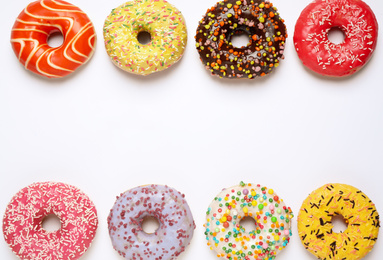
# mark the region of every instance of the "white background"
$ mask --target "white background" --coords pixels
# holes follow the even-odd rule
[[[98,37],[96,52],[90,61],[69,77],[57,80],[45,79],[25,70],[14,55],[10,43],[10,33],[15,19],[29,1],[7,1],[0,10],[0,216],[4,212],[8,202],[17,191],[33,182],[44,181],[61,181],[77,186],[90,196],[97,208],[100,222],[98,232],[92,246],[82,259],[87,260],[122,259],[112,248],[107,230],[106,218],[118,194],[139,185],[154,183],[169,185],[184,193],[193,213],[197,227],[191,244],[178,259],[216,259],[215,254],[206,246],[203,226],[206,210],[210,202],[222,188],[235,185],[241,181],[258,183],[274,189],[295,212],[292,241],[279,256],[278,260],[317,259],[304,249],[297,234],[296,217],[302,202],[311,191],[326,183],[339,182],[356,186],[367,194],[376,204],[379,212],[383,214],[383,192],[381,188],[383,177],[383,88],[382,80],[383,40],[380,32],[377,48],[372,59],[363,70],[351,77],[340,79],[327,78],[315,75],[303,67],[293,47],[293,37],[295,23],[300,13],[310,0],[278,0],[272,1],[286,22],[289,34],[284,61],[269,77],[252,80],[229,80],[213,77],[204,69],[194,45],[194,37],[198,22],[207,9],[215,4],[216,0],[171,1],[184,15],[188,28],[188,45],[181,61],[166,71],[146,77],[135,76],[122,71],[112,64],[104,49],[102,30],[104,20],[112,9],[123,3],[118,0],[99,1],[77,0],[72,2],[86,12],[95,25]],[[380,239],[365,260],[380,259],[383,254],[383,239]],[[367,0],[382,26],[383,1]],[[17,260],[4,241],[0,238],[0,259]]]

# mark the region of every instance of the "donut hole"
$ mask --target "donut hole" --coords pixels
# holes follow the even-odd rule
[[[347,222],[343,216],[339,214],[340,215],[334,215],[332,218],[331,223],[333,227],[332,226],[332,231],[335,233],[342,233],[346,230],[348,226]]]
[[[239,223],[242,227],[248,233],[254,230],[256,230],[256,226],[257,226],[254,218],[247,216],[243,218],[242,218]]]
[[[64,38],[63,34],[59,31],[57,31],[52,33],[48,36],[47,43],[51,48],[60,47],[64,42]]]
[[[341,28],[337,27],[332,27],[328,32],[328,37],[329,41],[335,44],[340,44],[344,42],[346,37],[345,33],[344,32]]]
[[[59,217],[54,214],[49,214],[43,218],[41,224],[43,229],[48,232],[53,232],[57,231],[61,229],[61,221]]]
[[[138,33],[137,38],[138,42],[143,45],[149,44],[151,41],[151,34],[149,32],[145,31],[142,31]]]
[[[240,30],[238,30],[233,34],[229,40],[231,42],[232,46],[238,48],[242,48],[246,46],[250,43],[250,39],[249,34],[244,31]]]
[[[143,218],[141,225],[142,230],[146,233],[148,234],[152,234],[156,232],[158,229],[160,225],[158,219],[155,217],[151,216],[147,216]]]

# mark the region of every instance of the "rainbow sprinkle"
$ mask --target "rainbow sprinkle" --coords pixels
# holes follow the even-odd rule
[[[214,198],[207,211],[206,216],[205,233],[208,245],[211,249],[216,251],[218,257],[225,257],[231,260],[249,259],[264,260],[272,260],[288,243],[292,234],[291,229],[292,210],[284,204],[283,200],[272,190],[264,186],[242,182],[238,185],[225,189]],[[255,222],[255,228],[252,230],[246,230],[241,221],[247,218],[252,218]]]
[[[164,0],[135,0],[123,4],[112,10],[111,14],[106,18],[104,25],[104,41],[107,52],[115,65],[124,70],[135,74],[146,75],[168,68],[179,60],[182,56],[186,46],[187,40],[187,30],[185,21],[180,11]],[[146,44],[141,44],[138,40],[138,34],[145,31],[151,35],[151,41]]]

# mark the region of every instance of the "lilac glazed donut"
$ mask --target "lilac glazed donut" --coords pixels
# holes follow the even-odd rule
[[[108,225],[109,233],[114,249],[122,256],[126,259],[140,259],[167,260],[174,259],[184,251],[191,241],[195,227],[195,224],[189,207],[183,195],[176,190],[167,186],[157,185],[150,185],[140,186],[129,190],[121,194],[117,199],[108,217]],[[142,227],[143,220],[148,217],[156,218],[160,226],[155,232],[150,234],[145,232]]]

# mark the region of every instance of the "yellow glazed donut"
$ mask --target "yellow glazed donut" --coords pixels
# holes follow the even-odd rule
[[[134,0],[121,5],[114,9],[106,19],[104,25],[104,38],[106,50],[115,65],[124,70],[135,74],[146,75],[166,69],[176,62],[182,57],[187,41],[187,30],[185,21],[180,11],[165,0]],[[140,43],[138,39],[140,32],[150,33],[150,43],[144,44]]]
[[[344,184],[326,184],[311,193],[304,201],[298,215],[298,232],[302,242],[306,249],[320,259],[325,260],[355,260],[360,259],[366,255],[373,247],[377,239],[380,224],[379,215],[372,201],[361,191],[352,186]],[[347,225],[345,232],[337,233],[333,232],[332,218],[338,215],[342,215]]]

